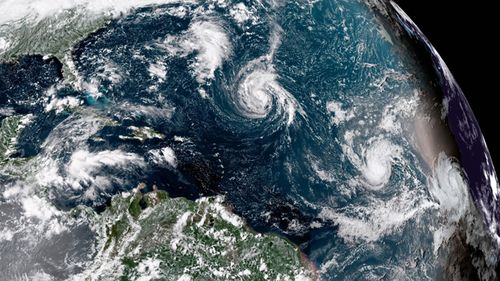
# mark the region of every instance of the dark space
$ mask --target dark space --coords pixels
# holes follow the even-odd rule
[[[445,61],[461,87],[467,98],[479,123],[496,167],[500,167],[500,136],[496,131],[498,120],[498,106],[495,102],[495,96],[499,92],[496,84],[499,80],[496,69],[499,64],[499,49],[494,39],[498,25],[498,17],[492,14],[497,10],[493,8],[493,2],[485,2],[477,3],[465,1],[441,0],[394,0],[412,19],[429,39]]]

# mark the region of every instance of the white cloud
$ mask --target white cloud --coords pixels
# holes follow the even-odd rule
[[[18,21],[28,18],[31,22],[35,23],[46,18],[52,17],[62,13],[68,10],[77,9],[84,14],[97,15],[118,16],[129,11],[134,8],[157,4],[184,2],[188,3],[193,1],[158,0],[5,0],[0,2],[0,24]]]
[[[145,165],[143,158],[134,153],[130,153],[119,150],[108,150],[97,152],[91,152],[84,150],[79,150],[74,152],[69,163],[66,168],[67,176],[66,181],[71,183],[72,187],[75,189],[82,189],[81,184],[84,183],[88,184],[99,183],[102,185],[109,181],[97,176],[94,174],[104,167],[119,167],[126,168],[130,165],[141,166]]]

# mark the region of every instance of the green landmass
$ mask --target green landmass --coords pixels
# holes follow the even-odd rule
[[[132,193],[114,196],[111,204],[97,220],[102,226],[102,239],[101,248],[91,267],[83,275],[91,279],[99,276],[98,280],[135,280],[141,276],[152,277],[146,280],[191,280],[294,280],[299,277],[308,280],[309,272],[298,248],[285,239],[275,235],[254,233],[242,219],[233,214],[224,206],[223,197],[210,197],[192,201],[182,198],[170,198],[166,192],[157,190],[145,193],[141,191],[146,185],[142,185]]]
[[[30,116],[16,115],[5,117],[1,120],[0,125],[0,174],[16,175],[20,173],[16,167],[20,165],[27,160],[23,158],[10,157],[16,152],[16,145],[20,134],[22,130],[25,126],[28,121]]]
[[[72,65],[70,52],[77,43],[88,37],[88,35],[109,23],[110,17],[105,15],[97,16],[90,16],[75,9],[64,10],[60,13],[52,17],[45,18],[35,23],[29,22],[16,22],[0,26],[0,37],[8,38],[9,46],[2,54],[0,51],[0,61],[12,61],[23,55],[35,55],[52,56],[58,58],[63,64],[63,73],[65,77],[70,80],[74,78],[71,71]]]

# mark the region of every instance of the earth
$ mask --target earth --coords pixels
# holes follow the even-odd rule
[[[464,280],[498,280],[500,272],[500,194],[497,177],[484,138],[465,97],[440,56],[408,16],[393,2],[378,0],[314,0],[289,2],[278,0],[74,0],[0,0],[0,270],[3,280]]]

